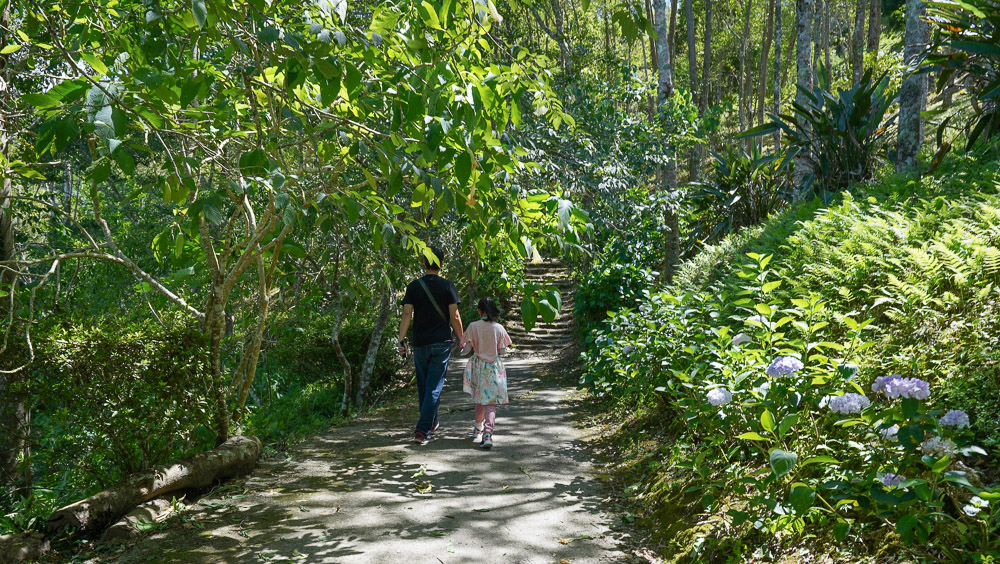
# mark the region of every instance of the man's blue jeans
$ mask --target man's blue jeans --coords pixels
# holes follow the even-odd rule
[[[436,343],[429,345],[414,347],[413,355],[415,368],[420,414],[415,431],[426,435],[438,424],[438,409],[441,395],[445,381],[445,374],[451,354],[451,343]]]

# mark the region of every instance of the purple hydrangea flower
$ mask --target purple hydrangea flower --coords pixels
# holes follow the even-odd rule
[[[947,456],[954,456],[957,452],[957,446],[951,439],[943,439],[939,437],[932,437],[922,442],[920,446],[922,451],[926,454],[931,454],[938,457]]]
[[[885,473],[881,479],[881,481],[886,487],[893,488],[897,487],[907,479],[905,477],[894,473]]]
[[[893,374],[885,376],[880,376],[876,378],[871,387],[872,392],[876,393],[881,392],[884,390],[885,383],[893,379],[901,378],[900,374]]]
[[[879,376],[872,385],[872,392],[883,392],[890,398],[912,398],[920,400],[925,400],[930,396],[929,383],[919,378],[905,378],[898,374],[894,374],[887,376]]]
[[[843,414],[854,414],[859,413],[871,405],[870,400],[863,395],[855,393],[844,393],[846,394],[835,396],[830,396],[828,402],[830,409],[836,413]]]
[[[939,419],[939,423],[943,426],[951,426],[959,428],[964,428],[970,426],[970,420],[968,414],[961,410],[949,410],[944,416]]]
[[[785,356],[775,358],[765,371],[768,375],[775,378],[789,376],[803,369],[804,365],[799,359],[792,357]]]
[[[708,392],[706,397],[711,405],[716,406],[721,406],[730,403],[732,400],[732,395],[730,391],[724,388],[714,388]]]
[[[732,338],[732,345],[735,347],[739,347],[744,344],[751,342],[752,338],[743,333],[739,333]]]

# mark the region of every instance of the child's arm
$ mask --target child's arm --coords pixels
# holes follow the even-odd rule
[[[472,339],[472,335],[470,331],[466,331],[465,334],[460,342],[461,349],[460,354],[461,356],[465,356],[469,354],[473,348]]]
[[[498,345],[497,349],[499,354],[501,354],[513,343],[506,331],[505,328],[501,327],[501,335],[498,341]]]

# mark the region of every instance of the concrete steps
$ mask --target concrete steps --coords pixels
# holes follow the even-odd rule
[[[562,307],[559,316],[552,323],[537,322],[530,332],[526,332],[521,322],[520,297],[516,298],[512,307],[507,316],[506,328],[514,344],[513,354],[531,356],[572,347],[575,342],[575,325],[572,317],[574,301],[575,284],[567,269],[557,261],[545,261],[539,264],[527,264],[525,271],[525,281],[542,288],[553,286],[559,290],[562,298]]]

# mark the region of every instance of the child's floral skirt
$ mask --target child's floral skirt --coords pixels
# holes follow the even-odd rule
[[[505,367],[499,358],[493,363],[484,361],[478,355],[474,354],[465,367],[463,382],[463,391],[472,395],[474,404],[487,405],[508,404],[507,377]]]

